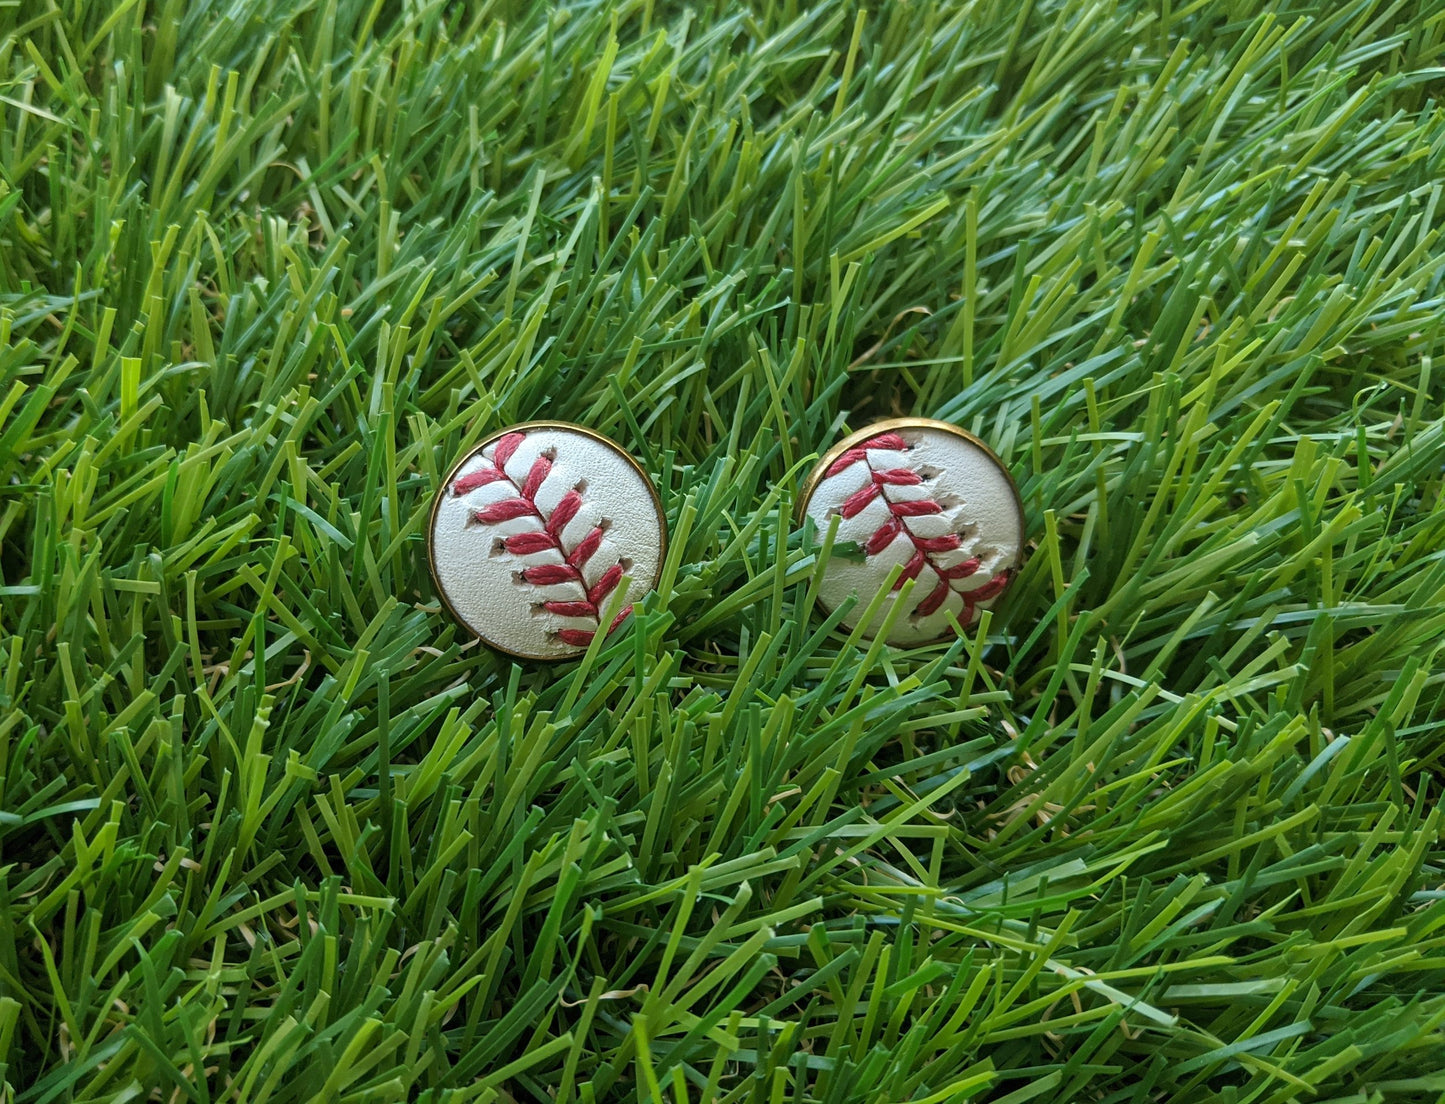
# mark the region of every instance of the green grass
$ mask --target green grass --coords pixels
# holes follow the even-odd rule
[[[3,1101],[810,1101],[1393,1102],[1445,1100],[1445,846],[1438,804],[1445,762],[1445,104],[1443,0],[997,0],[687,6],[631,0],[543,5],[425,0],[10,0],[0,4],[0,1092]],[[656,476],[674,536],[663,581],[627,630],[580,663],[518,666],[473,644],[440,611],[425,570],[424,518],[440,472],[484,433],[539,415],[585,423],[625,443]],[[847,638],[812,603],[816,540],[790,520],[810,462],[843,432],[900,412],[947,418],[988,439],[1016,473],[1032,534],[1028,566],[978,638],[907,653]]]

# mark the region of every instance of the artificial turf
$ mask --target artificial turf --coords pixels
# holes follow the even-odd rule
[[[875,4],[322,0],[9,0],[0,19],[0,1099],[25,1104],[90,1101],[1101,1101],[1428,1101],[1445,1099],[1445,853],[1437,804],[1445,755],[1444,247],[1445,5],[1441,0],[888,0]],[[673,532],[662,582],[623,630],[576,663],[520,666],[475,644],[442,613],[426,572],[425,518],[440,475],[471,441],[534,416],[570,419],[617,438],[655,475]],[[1031,538],[1026,567],[986,626],[951,645],[900,651],[848,636],[813,601],[818,539],[793,524],[796,494],[814,458],[846,431],[897,413],[948,418],[992,443],[1019,481]]]

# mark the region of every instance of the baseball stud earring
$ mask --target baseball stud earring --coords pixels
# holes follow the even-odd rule
[[[822,457],[804,487],[800,511],[825,534],[834,515],[840,517],[834,543],[818,589],[819,602],[830,611],[855,594],[858,600],[843,623],[855,628],[880,590],[891,589],[863,630],[870,637],[878,635],[892,617],[886,639],[889,644],[911,647],[954,636],[950,615],[965,629],[1004,592],[1019,567],[1024,540],[1023,512],[1016,486],[1000,459],[978,439],[949,423],[917,418],[883,421],[845,438]],[[900,593],[910,579],[914,584],[905,600]],[[902,571],[888,587],[895,566]],[[892,610],[901,599],[906,608]]]
[[[619,445],[581,426],[549,421],[520,424],[496,432],[468,451],[454,467],[435,496],[428,532],[429,563],[436,589],[449,613],[487,644],[514,657],[541,660],[567,659],[583,653],[597,633],[617,630],[632,610],[631,601],[657,586],[665,554],[666,524],[658,494],[646,473]],[[630,578],[625,601],[620,584]]]

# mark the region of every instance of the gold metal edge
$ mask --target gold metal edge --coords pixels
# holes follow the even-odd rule
[[[582,648],[570,655],[536,655],[517,652],[491,639],[468,623],[455,609],[438,577],[433,537],[438,513],[446,491],[462,467],[478,453],[508,433],[547,428],[568,430],[589,438],[614,450],[630,464],[640,477],[652,500],[659,526],[660,542],[658,565],[653,578],[642,594],[655,590],[664,570],[668,546],[668,524],[661,498],[652,478],[631,453],[614,440],[591,428],[567,421],[538,419],[506,426],[484,437],[469,449],[452,465],[434,493],[426,530],[427,562],[434,591],[452,620],[487,646],[510,657],[535,662],[563,662],[575,659],[586,650]]]
[[[875,422],[844,437],[822,455],[805,482],[795,510],[797,523],[801,524],[807,516],[807,508],[827,469],[842,453],[868,439],[886,432],[908,429],[933,429],[960,437],[982,450],[1005,475],[1014,498],[1019,523],[1020,547],[1012,568],[1016,573],[1022,568],[1027,537],[1026,519],[1022,499],[1015,480],[1008,467],[991,447],[976,435],[949,422],[921,417],[898,417]],[[914,647],[924,647],[950,640],[955,634],[949,633],[932,639],[918,642]],[[833,612],[819,594],[815,602],[826,613]]]

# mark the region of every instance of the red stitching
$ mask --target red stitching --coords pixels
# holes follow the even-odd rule
[[[492,466],[463,475],[452,483],[452,493],[459,496],[503,479],[518,493],[516,497],[501,500],[473,511],[474,520],[488,525],[531,515],[541,522],[542,530],[510,535],[502,539],[503,548],[513,555],[528,555],[553,549],[563,555],[565,563],[532,565],[522,569],[521,576],[527,583],[539,586],[575,583],[583,588],[585,597],[578,600],[554,600],[542,602],[539,608],[562,617],[587,617],[600,624],[601,607],[625,574],[621,561],[608,568],[589,589],[582,570],[600,547],[605,532],[602,525],[592,527],[574,547],[567,549],[562,533],[583,504],[582,494],[576,487],[567,491],[548,515],[536,504],[536,496],[552,471],[553,461],[549,456],[538,456],[520,485],[504,468],[527,435],[518,431],[499,438],[489,462]],[[554,631],[555,638],[571,646],[586,647],[595,637],[597,629],[565,628]],[[610,635],[633,610],[630,603],[616,615],[606,630]]]
[[[916,615],[927,616],[939,610],[951,590],[964,600],[962,626],[971,624],[977,612],[976,605],[998,595],[1007,587],[1013,572],[1007,568],[979,587],[964,591],[952,584],[976,573],[982,564],[976,556],[947,567],[940,566],[934,556],[961,548],[963,538],[953,533],[938,537],[923,537],[915,533],[905,519],[942,513],[945,507],[931,498],[895,500],[888,495],[886,487],[918,485],[925,481],[922,474],[910,468],[875,469],[868,450],[911,451],[911,447],[898,433],[884,433],[844,452],[827,470],[827,476],[837,475],[861,460],[871,473],[869,482],[845,499],[839,511],[845,519],[856,516],[878,497],[887,505],[890,516],[863,545],[866,556],[880,555],[900,534],[906,535],[915,549],[892,588],[896,590],[928,568],[939,581],[915,608]]]

